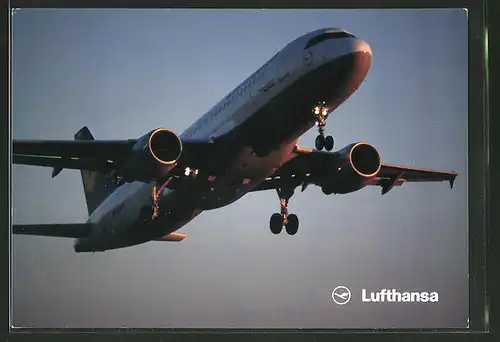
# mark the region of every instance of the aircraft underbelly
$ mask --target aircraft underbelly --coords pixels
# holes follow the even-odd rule
[[[105,239],[108,243],[102,245],[104,250],[130,246],[146,242],[180,229],[203,211],[223,207],[236,201],[270,175],[291,157],[297,138],[313,126],[312,108],[318,101],[328,101],[331,109],[335,108],[345,100],[345,83],[353,69],[349,59],[344,59],[317,69],[301,77],[268,99],[263,107],[259,108],[244,107],[239,110],[254,112],[242,123],[220,138],[233,146],[241,146],[236,158],[223,166],[225,171],[219,174],[211,186],[184,190],[167,191],[160,201],[161,215],[151,223],[145,225],[139,218],[122,227],[117,227],[117,222],[111,222],[113,218],[107,218],[102,231],[110,230],[113,234],[113,239]],[[141,200],[135,199],[128,208],[127,216],[138,217],[139,208],[151,205],[151,197],[141,190]],[[268,149],[263,156],[257,156],[252,153],[261,145]],[[102,236],[111,236],[107,233]]]
[[[153,221],[145,224],[140,220],[136,220],[127,226],[118,227],[118,220],[113,221],[111,217],[102,223],[102,230],[104,234],[100,237],[96,236],[102,245],[102,249],[112,249],[135,245],[149,241],[177,230],[192,220],[204,210],[216,209],[230,204],[240,198],[272,173],[281,165],[288,160],[295,145],[295,141],[284,145],[264,158],[254,156],[251,149],[244,149],[236,160],[227,167],[226,172],[218,177],[209,188],[186,189],[167,191],[160,199],[160,216]],[[150,198],[142,191],[138,191],[137,195],[141,197],[127,204],[127,216],[138,212],[145,203],[150,204]]]
[[[295,145],[296,141],[294,140],[289,142],[285,142],[275,150],[265,157],[259,157],[253,154],[253,149],[247,147],[240,153],[238,158],[227,167],[225,172],[214,181],[211,187],[205,190],[199,194],[197,203],[200,208],[204,210],[216,209],[230,204],[237,200],[255,187],[272,174],[284,163],[291,157],[291,153]]]

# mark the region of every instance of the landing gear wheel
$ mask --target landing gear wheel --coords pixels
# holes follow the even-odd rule
[[[270,229],[272,233],[276,235],[281,233],[283,226],[283,219],[282,215],[278,213],[275,213],[271,216],[270,221]]]
[[[294,214],[288,214],[288,203],[289,199],[293,196],[295,189],[293,188],[278,188],[276,190],[280,200],[280,204],[281,208],[280,213],[275,213],[271,216],[270,221],[270,229],[273,234],[279,234],[284,227],[289,235],[293,235],[297,233],[299,223],[298,217]]]
[[[299,225],[299,220],[296,214],[291,214],[287,216],[286,232],[290,235],[294,235],[297,233]]]
[[[313,108],[313,114],[315,119],[315,123],[318,127],[318,131],[319,135],[316,137],[315,144],[317,150],[321,150],[324,148],[328,151],[332,151],[334,144],[333,138],[330,136],[325,137],[326,127],[326,120],[329,114],[329,109],[327,106],[326,102],[323,101]]]
[[[324,146],[327,151],[331,151],[333,149],[334,145],[334,141],[333,137],[329,135],[330,136],[326,136],[326,138],[324,140]]]
[[[324,136],[320,135],[319,134],[316,138],[315,142],[315,146],[317,150],[322,150],[325,146],[325,141],[326,143]]]

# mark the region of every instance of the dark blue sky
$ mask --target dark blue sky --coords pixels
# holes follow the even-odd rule
[[[13,238],[13,321],[16,326],[59,327],[414,327],[465,326],[467,318],[468,293],[467,218],[467,17],[463,10],[36,10],[21,10],[13,15],[12,98],[13,135],[15,139],[70,139],[82,125],[87,125],[97,139],[132,139],[156,127],[166,126],[180,133],[290,41],[307,32],[324,27],[342,27],[370,43],[373,51],[372,68],[360,89],[329,118],[327,129],[336,139],[337,148],[362,139],[378,148],[384,162],[460,172],[453,191],[445,184],[407,184],[382,197],[379,188],[366,188],[350,195],[326,196],[313,186],[291,198],[289,209],[300,216],[301,227],[297,236],[271,235],[268,226],[269,216],[280,209],[276,192],[251,193],[230,206],[202,214],[180,231],[190,235],[181,243],[154,243],[98,254],[75,254],[70,239],[17,236]],[[14,223],[52,223],[85,222],[87,215],[79,171],[65,171],[52,180],[50,169],[22,166],[13,166]],[[362,287],[375,292],[383,288],[440,292],[440,304],[363,304],[355,297]],[[352,302],[339,308],[331,299],[331,292],[336,285],[346,285],[354,292]],[[312,147],[317,133],[313,129],[300,139],[300,144]]]

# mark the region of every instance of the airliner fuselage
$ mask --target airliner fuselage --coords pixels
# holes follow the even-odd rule
[[[297,215],[288,213],[288,202],[298,186],[304,190],[311,184],[319,186],[325,195],[353,193],[367,186],[380,186],[382,195],[407,182],[436,182],[449,181],[451,188],[458,173],[381,163],[379,151],[366,142],[354,142],[333,153],[334,140],[325,130],[327,117],[358,89],[368,73],[372,55],[369,45],[346,31],[335,28],[327,28],[305,34],[287,45],[179,136],[167,128],[155,129],[137,139],[117,140],[95,140],[87,127],[82,127],[71,140],[18,140],[13,142],[13,162],[19,164],[52,167],[54,178],[65,168],[81,170],[89,218],[86,223],[35,225],[13,225],[14,234],[75,238],[74,251],[79,252],[94,252],[131,246],[154,240],[165,241],[181,241],[185,236],[175,232],[202,212],[226,206],[252,191],[273,190],[277,192],[281,210],[271,215],[269,226],[272,234],[280,234],[284,227],[289,236],[297,234],[299,223]],[[314,150],[298,146],[297,139],[316,124],[318,130]]]
[[[217,160],[210,174],[200,175],[196,186],[175,190],[164,189],[159,196],[160,213],[157,219],[145,225],[140,216],[141,209],[151,205],[151,185],[136,181],[122,184],[91,214],[87,222],[96,226],[90,236],[75,241],[75,251],[97,251],[124,247],[149,241],[177,230],[204,211],[225,206],[237,200],[268,177],[292,157],[292,152],[299,137],[313,126],[316,121],[312,113],[314,106],[320,103],[331,112],[346,100],[360,85],[368,72],[371,62],[371,49],[367,43],[342,30],[336,29],[323,29],[309,33],[291,42],[180,135],[181,140],[201,140],[206,139],[224,141],[224,158]]]

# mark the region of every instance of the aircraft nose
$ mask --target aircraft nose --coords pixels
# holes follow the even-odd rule
[[[363,40],[359,39],[356,39],[354,43],[354,52],[361,52],[367,54],[371,57],[372,56],[372,52],[371,48],[369,44]]]
[[[372,54],[371,47],[365,41],[358,39],[353,39],[350,46],[348,56],[345,60],[348,62],[348,67],[344,68],[346,73],[345,94],[346,98],[356,91],[362,84],[371,66]]]
[[[353,58],[354,66],[354,77],[361,83],[366,76],[370,68],[372,59],[372,51],[370,45],[366,42],[362,40],[358,39],[354,41],[352,54]]]

